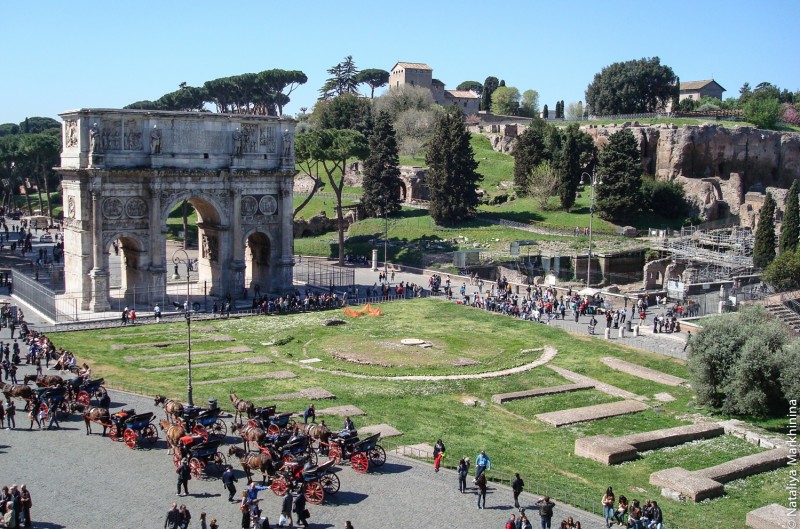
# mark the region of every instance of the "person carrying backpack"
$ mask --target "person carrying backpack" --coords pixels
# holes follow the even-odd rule
[[[539,514],[541,518],[541,529],[551,529],[551,520],[553,515],[555,504],[551,502],[549,496],[545,496],[537,501],[537,505],[539,505]]]

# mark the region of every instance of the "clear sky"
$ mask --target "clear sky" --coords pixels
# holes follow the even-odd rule
[[[329,68],[351,54],[359,68],[390,69],[398,61],[423,62],[432,66],[435,76],[452,89],[465,80],[483,81],[490,74],[521,90],[534,89],[540,93],[540,105],[582,100],[593,75],[612,62],[657,56],[684,81],[715,78],[727,91],[724,97],[734,97],[745,80],[754,86],[763,80],[793,91],[800,88],[800,50],[795,25],[800,0],[654,1],[611,1],[438,0],[366,1],[347,0],[177,1],[0,0],[0,123],[20,122],[27,116],[54,116],[65,110],[90,107],[117,108],[141,99],[156,99],[184,82],[197,87],[209,79],[275,68],[304,71],[310,81],[292,93],[287,115],[313,105]]]

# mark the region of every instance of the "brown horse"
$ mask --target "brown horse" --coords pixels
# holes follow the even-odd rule
[[[177,421],[184,408],[181,402],[156,394],[154,404],[157,405],[163,405],[167,419],[173,422]]]
[[[328,443],[331,435],[331,430],[327,426],[323,420],[318,424],[310,424],[304,425],[303,430],[306,436],[313,440],[320,441],[326,444]]]
[[[261,428],[256,426],[252,426],[248,424],[233,423],[231,430],[234,433],[239,432],[244,444],[245,450],[250,450],[250,442],[252,442],[259,446],[263,443],[264,438],[265,440],[266,432]]]
[[[14,397],[28,400],[32,397],[33,393],[32,388],[26,385],[12,384],[6,383],[2,385],[2,391],[7,401],[8,400]]]
[[[86,435],[90,435],[92,433],[91,428],[91,423],[94,422],[100,424],[103,428],[101,436],[105,436],[107,428],[111,425],[110,413],[108,408],[89,406],[76,401],[70,404],[70,412],[79,412],[81,413],[85,423]]]
[[[24,384],[28,384],[29,382],[33,382],[39,387],[44,387],[61,386],[64,384],[64,380],[61,376],[55,375],[40,375],[30,374],[24,376]]]
[[[230,395],[230,399],[232,402],[235,409],[234,422],[235,422],[242,417],[242,414],[246,413],[248,418],[251,418],[255,411],[255,405],[250,401],[246,401],[239,398],[232,392]]]
[[[171,424],[168,420],[162,419],[160,422],[161,429],[166,432],[166,439],[168,446],[168,450],[173,453],[180,453],[180,439],[187,434],[182,424]]]
[[[276,466],[269,454],[250,452],[236,446],[231,446],[229,450],[229,456],[236,456],[240,461],[240,463],[248,478],[248,483],[252,482],[252,477],[251,470],[256,470],[262,473],[262,484],[266,484],[267,476],[275,473]]]

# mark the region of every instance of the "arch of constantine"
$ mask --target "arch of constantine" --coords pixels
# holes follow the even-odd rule
[[[141,288],[148,292],[164,291],[172,265],[171,256],[166,255],[167,218],[175,206],[187,200],[197,212],[199,250],[197,264],[200,281],[206,283],[212,296],[235,296],[250,284],[258,284],[264,292],[275,292],[292,285],[292,196],[294,169],[294,121],[277,117],[207,113],[101,109],[84,109],[62,113],[64,142],[59,171],[63,178],[65,292],[80,295],[82,310],[109,311],[109,249],[119,241],[119,251],[123,258],[122,291]]]

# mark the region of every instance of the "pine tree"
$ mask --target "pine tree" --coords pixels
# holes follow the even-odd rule
[[[518,195],[523,196],[528,194],[530,185],[531,171],[542,162],[549,159],[549,154],[545,146],[545,134],[547,130],[547,125],[542,119],[534,118],[529,126],[522,134],[517,137],[512,155],[514,159],[514,184]]]
[[[542,115],[543,119],[548,119],[549,117],[549,113],[548,106],[546,103],[543,108],[543,113]]]
[[[776,243],[776,238],[774,222],[775,218],[775,210],[776,204],[770,192],[767,192],[759,217],[759,221],[755,236],[753,252],[753,263],[756,268],[764,268],[775,259],[776,255],[775,249]]]
[[[499,87],[499,82],[497,78],[492,76],[488,76],[485,80],[483,87],[483,91],[481,95],[481,99],[480,110],[489,111],[491,106],[491,99],[492,93]]]
[[[599,169],[601,184],[597,185],[596,192],[599,215],[606,220],[615,221],[622,221],[630,218],[639,211],[641,205],[642,169],[639,149],[635,138],[629,129],[624,129],[609,136],[609,142],[599,156]]]
[[[798,180],[794,180],[788,191],[785,213],[782,221],[780,239],[780,253],[789,252],[793,252],[797,250],[800,237],[800,205],[798,199]]]
[[[399,190],[401,186],[398,149],[395,133],[389,113],[381,112],[377,117],[374,124],[373,132],[369,139],[369,155],[364,162],[363,194],[361,200],[362,205],[367,215],[378,217],[384,214],[390,215],[400,209],[400,201]]]
[[[477,186],[483,177],[475,171],[478,167],[470,142],[470,136],[465,127],[463,113],[455,106],[439,117],[434,127],[433,136],[428,145],[426,160],[429,169],[426,175],[426,181],[430,197],[430,215],[436,223],[451,223],[463,220],[473,215],[478,204]]]

